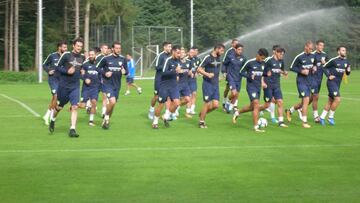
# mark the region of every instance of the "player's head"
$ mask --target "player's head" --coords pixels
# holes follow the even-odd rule
[[[168,41],[164,41],[166,42],[163,42],[163,49],[166,53],[170,53],[172,49],[172,43]]]
[[[112,46],[112,50],[113,54],[118,55],[122,54],[121,53],[121,43],[117,41],[113,42]]]
[[[282,60],[284,56],[285,52],[285,49],[281,47],[279,47],[275,50],[274,55],[277,59],[278,60]]]
[[[182,59],[186,57],[186,49],[183,47],[181,47],[181,54],[180,58]]]
[[[231,45],[234,49],[235,47],[239,42],[239,40],[235,38],[233,39],[232,40]]]
[[[343,58],[345,58],[347,53],[346,52],[346,47],[342,45],[341,45],[337,47],[337,51],[340,57],[341,56]]]
[[[317,40],[316,43],[316,49],[318,52],[322,52],[324,49],[325,44],[324,40]]]
[[[304,48],[304,52],[308,54],[312,52],[314,47],[313,42],[309,40],[309,41],[306,42]]]
[[[181,47],[178,45],[174,45],[173,47],[172,45],[171,54],[172,52],[172,57],[178,59],[180,59],[181,53]]]
[[[101,53],[101,51],[99,47],[95,47],[93,48],[96,54],[96,55]]]
[[[83,47],[83,43],[84,43],[82,38],[78,37],[79,38],[74,39],[72,45],[73,43],[73,51],[76,53],[81,53]]]
[[[243,52],[243,45],[239,43],[234,47],[235,49],[236,55],[240,56]]]
[[[219,43],[220,44],[216,44],[214,47],[214,51],[218,57],[222,55],[223,53],[224,55],[225,46],[223,44]]]
[[[106,55],[109,53],[109,49],[108,51],[109,48],[107,44],[101,44],[100,47],[101,54]]]
[[[275,54],[277,48],[280,48],[280,45],[276,44],[275,46],[274,44],[272,48],[273,54]]]
[[[127,60],[131,60],[132,58],[133,57],[129,54],[127,54],[126,57]]]
[[[196,56],[196,51],[192,46],[189,50],[188,55],[191,59],[192,58]]]
[[[256,60],[259,61],[264,61],[268,56],[269,55],[267,50],[264,48],[260,48],[257,53]]]
[[[96,57],[96,51],[94,49],[90,49],[88,53],[88,57],[90,61],[94,61]]]
[[[67,51],[67,42],[64,40],[60,41],[57,43],[57,48],[58,52],[63,53]]]
[[[190,48],[193,49],[195,52],[195,56],[199,55],[198,54],[198,47],[194,46]]]

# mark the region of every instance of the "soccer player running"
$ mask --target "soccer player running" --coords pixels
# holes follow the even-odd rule
[[[95,126],[94,121],[94,117],[96,113],[96,109],[98,97],[101,85],[101,81],[100,77],[101,71],[96,67],[96,63],[95,59],[96,57],[95,50],[89,50],[88,55],[89,53],[89,56],[87,60],[83,63],[81,71],[81,77],[83,80],[83,82],[81,94],[81,101],[79,104],[79,108],[84,108],[87,102],[90,101],[91,105],[90,109],[89,124],[91,126]]]
[[[340,87],[344,74],[350,75],[351,69],[350,64],[346,57],[346,49],[344,46],[340,46],[337,48],[338,56],[329,60],[324,66],[324,72],[327,78],[327,86],[329,94],[328,95],[328,100],[320,117],[320,121],[321,125],[325,125],[325,120],[328,113],[329,113],[328,119],[329,125],[335,125],[334,115],[336,110],[340,103]]]
[[[193,65],[192,61],[187,58],[186,57],[186,52],[184,48],[181,48],[181,52],[180,56],[181,66],[182,71],[178,75],[178,86],[180,97],[180,105],[177,110],[176,109],[178,115],[178,109],[182,106],[186,105],[190,103],[190,99],[191,93],[188,80],[189,80],[189,78],[193,77],[192,67]],[[185,117],[190,118],[192,118],[191,112],[191,108],[187,106],[186,110]]]
[[[226,86],[223,95],[223,101],[222,105],[223,107],[223,111],[227,112],[228,111],[226,107],[226,106],[228,103],[228,94],[230,90],[227,76],[228,72],[228,67],[230,62],[235,55],[235,46],[240,42],[236,39],[233,39],[231,43],[231,46],[225,53],[222,66],[221,69],[221,71],[226,81]]]
[[[129,72],[129,73],[126,78],[127,86],[127,90],[125,94],[125,96],[130,94],[130,88],[133,87],[137,89],[138,94],[141,94],[142,92],[142,88],[140,87],[134,82],[136,68],[135,70],[135,64],[133,59],[131,55],[129,54],[127,54],[126,57],[127,61],[127,65]]]
[[[96,63],[99,63],[105,56],[109,55],[109,49],[108,45],[104,44],[101,44],[100,47],[100,55],[99,53],[96,57]],[[106,107],[108,102],[107,97],[102,88],[103,86],[102,84],[100,88],[100,90],[102,93],[102,117],[104,118],[106,111]],[[103,78],[102,75],[100,76],[101,80],[101,85],[103,82]],[[100,71],[102,71],[101,69]]]
[[[122,75],[127,75],[128,73],[127,62],[125,57],[121,55],[121,43],[116,41],[112,45],[112,54],[105,57],[97,64],[97,68],[103,69],[103,92],[107,95],[108,103],[106,107],[106,112],[103,121],[102,128],[106,130],[109,129],[110,123],[110,118],[112,115],[113,111],[118,99],[119,93],[121,86],[121,81]]]
[[[290,70],[297,73],[297,77],[296,79],[298,92],[301,99],[301,102],[292,106],[289,110],[285,110],[288,122],[291,122],[291,115],[295,110],[302,109],[301,113],[302,115],[302,127],[307,128],[311,127],[307,121],[307,112],[313,85],[312,84],[312,80],[311,73],[317,68],[314,65],[315,57],[312,53],[313,47],[313,42],[307,41],[305,44],[304,51],[295,57],[290,67]]]
[[[288,72],[284,70],[283,58],[285,53],[285,49],[278,47],[275,51],[274,55],[270,58],[265,61],[265,70],[264,81],[267,87],[263,89],[264,91],[264,99],[265,103],[263,107],[261,108],[267,108],[271,105],[272,101],[273,98],[278,106],[278,123],[279,127],[289,127],[284,123],[283,110],[283,98],[281,89],[280,84],[280,79],[281,75],[287,76]]]
[[[75,129],[76,129],[77,118],[78,112],[77,112],[80,94],[80,74],[81,67],[86,58],[81,53],[83,46],[83,40],[80,38],[76,38],[73,42],[73,48],[72,52],[64,52],[60,58],[57,65],[56,69],[60,74],[58,93],[58,106],[54,110],[53,114],[51,115],[51,119],[49,127],[49,131],[52,133],[55,128],[55,121],[58,114],[63,107],[70,101],[71,107],[70,109],[71,113],[71,124],[69,134],[70,138],[75,138],[79,137]]]
[[[325,43],[323,40],[320,40],[316,41],[316,49],[313,53],[315,56],[315,60],[316,70],[313,74],[312,76],[313,84],[313,88],[314,92],[313,92],[311,100],[312,100],[312,106],[314,119],[315,123],[319,123],[320,119],[318,111],[318,107],[319,93],[320,92],[323,75],[323,66],[328,60],[327,54],[323,51],[324,49]]]
[[[260,48],[257,53],[256,58],[248,60],[240,70],[242,76],[247,78],[247,85],[246,89],[251,103],[243,108],[239,111],[234,113],[233,119],[232,119],[235,124],[239,115],[243,113],[252,111],[254,128],[255,132],[266,132],[263,130],[261,130],[258,124],[259,113],[261,108],[259,101],[260,96],[261,88],[266,88],[266,85],[263,80],[263,75],[267,73],[264,72],[265,66],[264,60],[268,57],[268,52],[265,48]]]
[[[219,107],[219,75],[221,67],[221,63],[220,56],[224,54],[225,46],[222,44],[217,44],[211,53],[205,57],[197,69],[197,72],[203,76],[203,85],[202,83],[203,99],[204,103],[201,110],[199,117],[199,128],[207,128],[205,121],[206,115]]]
[[[163,42],[163,50],[157,57],[155,66],[156,70],[155,78],[154,83],[154,95],[151,101],[151,105],[149,109],[148,118],[151,120],[155,119],[154,118],[155,107],[156,103],[158,100],[159,90],[161,79],[161,75],[163,71],[163,67],[167,58],[169,58],[171,54],[172,46],[171,42]],[[169,103],[167,103],[166,108],[167,109],[169,109]]]
[[[196,114],[195,109],[196,105],[197,89],[197,74],[196,70],[199,65],[200,65],[201,61],[201,60],[198,56],[198,48],[196,47],[192,47],[189,51],[188,55],[188,59],[191,60],[192,64],[192,68],[191,70],[193,74],[191,76],[188,81],[191,93],[191,96],[190,101],[187,105],[187,108],[190,108],[190,113],[191,115],[195,115]]]
[[[245,63],[247,59],[242,55],[243,51],[243,45],[241,44],[236,44],[234,48],[235,49],[235,53],[228,64],[227,69],[227,79],[229,88],[231,92],[229,99],[230,103],[228,109],[230,111],[235,110],[233,111],[237,113],[238,109],[238,97],[240,92],[241,86],[242,77],[240,73],[240,71],[242,67]]]
[[[158,99],[159,103],[155,110],[152,126],[153,129],[158,129],[158,123],[162,109],[167,101],[170,101],[169,109],[166,109],[165,113],[162,117],[165,127],[169,127],[169,120],[172,113],[174,113],[180,104],[180,98],[178,86],[177,81],[177,75],[183,73],[181,66],[182,63],[180,59],[181,53],[181,46],[176,45],[171,48],[171,57],[167,58],[164,64],[160,79]]]
[[[56,70],[56,63],[57,65],[59,59],[63,53],[67,51],[67,45],[66,41],[60,41],[57,45],[57,52],[52,53],[48,55],[48,56],[43,63],[43,68],[48,74],[48,83],[51,91],[52,97],[46,113],[43,117],[44,121],[45,121],[45,125],[49,125],[49,121],[51,113],[53,112],[57,105],[57,91],[59,84],[59,74]]]

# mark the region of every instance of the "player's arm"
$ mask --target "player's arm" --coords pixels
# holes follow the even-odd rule
[[[247,61],[242,67],[240,71],[240,75],[243,77],[253,80],[254,79],[251,74],[251,71],[249,71],[249,64],[250,66],[249,62],[251,61]]]
[[[51,63],[52,57],[51,55],[53,54],[49,54],[46,59],[45,59],[43,63],[43,67],[44,71],[45,71],[50,75],[51,75],[54,73],[50,74]]]
[[[56,65],[56,71],[60,72],[62,74],[68,75],[72,75],[70,74],[69,74],[69,70],[65,65],[66,61],[70,60],[69,59],[69,57],[70,53],[68,52],[64,52],[66,53],[63,53],[59,59],[58,63]],[[71,70],[70,72],[71,73]]]
[[[121,71],[122,74],[124,75],[128,75],[129,74],[129,70],[127,64],[127,59],[124,59],[123,65]],[[131,64],[131,67],[133,67],[133,64]],[[132,63],[131,60],[130,63]]]
[[[158,55],[155,66],[155,69],[158,71],[162,71],[165,64],[164,65],[164,60],[167,60],[164,58],[164,54],[159,54],[161,55]]]
[[[109,69],[106,62],[106,58],[104,56],[97,64],[96,66],[100,72],[101,72],[104,77],[109,78],[111,77],[112,73]]]
[[[346,75],[350,75],[351,71],[351,67],[350,63],[347,63],[347,66],[345,70]]]
[[[210,73],[206,72],[204,67],[210,63],[209,58],[209,56],[205,57],[197,69],[197,73],[198,73],[204,76],[209,78],[213,78],[214,77],[214,73]]]
[[[334,65],[334,59],[332,59],[328,61],[323,67],[323,71],[326,76],[329,80],[333,80],[335,77],[332,73],[332,68],[333,70],[335,66]]]
[[[303,69],[301,63],[300,57],[298,56],[297,56],[292,63],[290,67],[290,70],[299,74],[301,74],[307,76],[309,74],[309,70],[307,69]]]

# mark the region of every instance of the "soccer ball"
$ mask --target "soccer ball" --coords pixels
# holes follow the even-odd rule
[[[267,127],[268,123],[268,121],[264,118],[259,118],[258,123],[258,125],[262,128],[263,128]]]

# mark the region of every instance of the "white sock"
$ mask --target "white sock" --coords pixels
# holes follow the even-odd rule
[[[228,109],[229,107],[230,112],[232,110],[234,105],[231,103],[230,102]]]
[[[275,104],[273,103],[271,103],[269,109],[270,107],[270,112],[271,118],[275,118]]]
[[[302,119],[304,123],[307,123],[307,116],[302,116]]]
[[[43,116],[48,119],[49,118],[51,113],[51,109],[48,109],[45,115]]]
[[[295,112],[295,108],[293,106],[289,109],[291,113],[294,113]]]
[[[155,108],[151,106],[150,105],[149,112],[154,112],[155,110]]]
[[[103,106],[102,109],[102,115],[105,115],[106,111],[106,106]]]
[[[191,111],[191,109],[190,108],[186,108],[186,112],[188,115]]]
[[[153,124],[156,125],[158,124],[159,117],[155,116],[154,115]]]
[[[320,117],[321,119],[325,119],[328,113],[328,111],[324,110],[323,111]]]
[[[300,118],[301,120],[303,116],[302,113],[302,109],[299,109],[297,110]]]
[[[86,103],[86,107],[90,108],[91,107],[91,103],[89,99]]]
[[[329,118],[334,118],[335,111],[330,110],[329,113]]]
[[[313,113],[314,118],[320,117],[319,116],[319,114],[317,110],[314,110]]]
[[[107,121],[109,120],[109,115],[105,115],[104,119]]]
[[[93,121],[94,119],[94,114],[90,114],[90,116],[89,121]]]
[[[50,119],[50,120],[55,122],[56,120],[56,118],[54,116],[54,111],[56,110],[52,109],[51,108]]]
[[[194,112],[195,110],[195,105],[193,103],[191,106],[191,111]]]
[[[279,117],[278,120],[279,118],[279,122],[284,122],[284,117]]]
[[[167,121],[168,120],[171,114],[171,113],[167,108],[164,115],[164,117]]]
[[[255,125],[254,128],[255,130],[259,129],[259,125]]]
[[[238,105],[238,100],[236,100],[234,104],[235,107],[239,106]]]
[[[72,125],[71,124],[70,129],[74,129],[74,131],[76,127]]]

